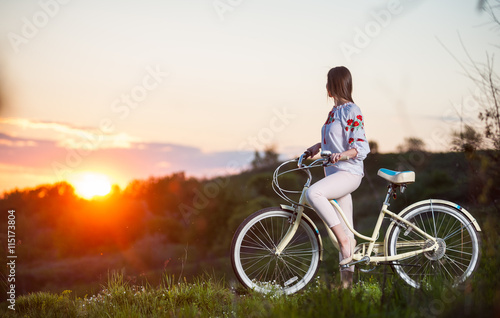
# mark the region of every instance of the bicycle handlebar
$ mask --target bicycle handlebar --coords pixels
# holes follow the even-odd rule
[[[276,194],[286,201],[291,203],[295,205],[300,205],[300,203],[287,196],[290,194],[300,194],[303,190],[289,190],[281,188],[279,184],[278,178],[283,175],[295,171],[301,171],[307,174],[307,180],[304,185],[304,187],[309,187],[312,180],[312,175],[310,169],[313,168],[322,166],[325,167],[333,164],[330,160],[331,156],[331,152],[327,151],[323,151],[321,155],[322,157],[315,160],[307,165],[303,164],[304,160],[312,154],[305,152],[298,158],[289,160],[284,162],[277,167],[273,174],[272,187]],[[284,171],[279,171],[282,167],[288,164],[295,163],[293,162],[297,162],[297,167],[295,168]],[[350,158],[346,156],[342,156],[339,160],[347,160]]]
[[[314,166],[314,164],[320,161],[323,161],[323,165],[326,166],[330,163],[330,159],[332,154],[330,151],[323,151],[321,154],[322,159],[318,159],[314,161],[308,166],[303,166],[302,163],[305,159],[312,155],[309,151],[305,151],[297,160],[297,164],[298,168],[308,168]],[[339,161],[345,161],[351,159],[347,156],[343,156],[339,158]]]

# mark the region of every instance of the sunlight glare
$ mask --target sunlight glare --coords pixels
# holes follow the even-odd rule
[[[112,187],[109,178],[103,174],[87,172],[83,172],[74,176],[75,177],[70,179],[70,183],[74,186],[76,194],[81,197],[89,200],[97,196],[104,196],[110,193]]]

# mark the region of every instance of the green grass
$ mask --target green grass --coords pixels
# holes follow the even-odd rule
[[[40,292],[18,297],[15,312],[7,309],[3,302],[1,312],[4,317],[189,317],[350,317],[451,317],[458,314],[462,317],[494,314],[493,299],[483,299],[480,293],[473,293],[471,289],[479,287],[477,280],[482,279],[481,274],[464,287],[452,288],[442,284],[435,285],[428,289],[413,289],[394,276],[390,275],[365,276],[349,290],[339,289],[335,283],[338,279],[318,278],[302,291],[294,295],[262,294],[237,286],[231,286],[222,279],[209,275],[204,275],[191,282],[166,276],[158,286],[144,285],[131,285],[119,274],[112,274],[100,292],[95,295],[80,297],[73,295],[71,291],[65,291],[59,294]]]
[[[109,275],[106,283],[94,295],[80,295],[68,290],[60,293],[38,292],[20,296],[16,300],[16,311],[9,310],[5,301],[0,304],[0,316],[5,317],[160,317],[344,317],[406,317],[410,318],[425,317],[500,317],[500,219],[493,208],[475,211],[482,226],[482,256],[479,268],[464,285],[454,288],[441,283],[433,283],[430,288],[414,289],[407,285],[386,267],[380,266],[378,270],[370,274],[357,273],[352,290],[343,290],[338,288],[339,279],[338,270],[335,277],[328,273],[332,265],[325,262],[321,266],[319,276],[303,290],[294,295],[284,296],[277,293],[261,294],[242,288],[237,282],[227,281],[214,273],[198,276],[191,280],[177,278],[165,273],[160,282],[153,286],[147,282],[138,284],[133,280],[127,280],[124,275],[115,273]]]

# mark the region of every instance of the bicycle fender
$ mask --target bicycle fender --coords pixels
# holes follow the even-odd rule
[[[320,248],[320,261],[323,261],[323,248],[322,239],[318,229],[315,223],[304,213],[302,214],[302,218],[306,219],[313,227],[313,229],[315,232],[319,242]],[[282,204],[280,204],[280,207],[284,210],[291,211],[289,212],[293,212],[295,211],[294,207]]]
[[[438,204],[447,205],[462,212],[471,222],[479,233],[482,230],[476,220],[466,209],[459,205],[455,203],[449,201],[436,199],[429,199],[427,200],[419,201],[407,207],[398,214],[399,217],[411,210],[415,208],[423,205],[434,204]],[[391,223],[388,228],[386,234],[385,241],[388,241],[388,236],[392,229],[395,223]]]

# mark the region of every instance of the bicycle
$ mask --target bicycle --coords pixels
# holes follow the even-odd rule
[[[407,186],[415,181],[415,174],[412,170],[402,172],[385,169],[380,169],[377,174],[389,182],[387,193],[371,237],[360,234],[346,220],[344,213],[335,200],[330,201],[355,236],[367,241],[359,244],[355,247],[352,261],[343,267],[354,265],[372,265],[373,269],[360,269],[365,272],[372,271],[377,265],[388,265],[409,285],[418,288],[433,278],[439,278],[456,286],[466,280],[478,267],[481,250],[480,226],[473,216],[460,205],[444,200],[432,199],[420,201],[407,207],[397,214],[388,210],[391,198],[396,195],[398,188],[402,194]],[[274,191],[291,205],[283,205],[262,209],[252,214],[243,221],[234,234],[231,246],[231,261],[234,272],[243,286],[265,293],[275,291],[287,294],[295,293],[303,288],[314,278],[323,259],[323,245],[321,236],[317,226],[304,212],[305,207],[312,209],[306,202],[305,194],[312,181],[311,168],[328,166],[331,153],[323,152],[320,158],[307,165],[303,163],[306,154],[283,163],[274,171],[272,185]],[[286,190],[280,187],[278,178],[288,173],[301,170],[306,173],[307,179],[301,191]],[[382,222],[386,215],[390,220],[383,243],[377,241]],[[325,225],[328,235],[337,250],[339,246],[335,236],[329,227]],[[297,167],[286,171],[280,171],[285,165],[297,162]],[[300,195],[298,202],[290,198],[292,194]]]

